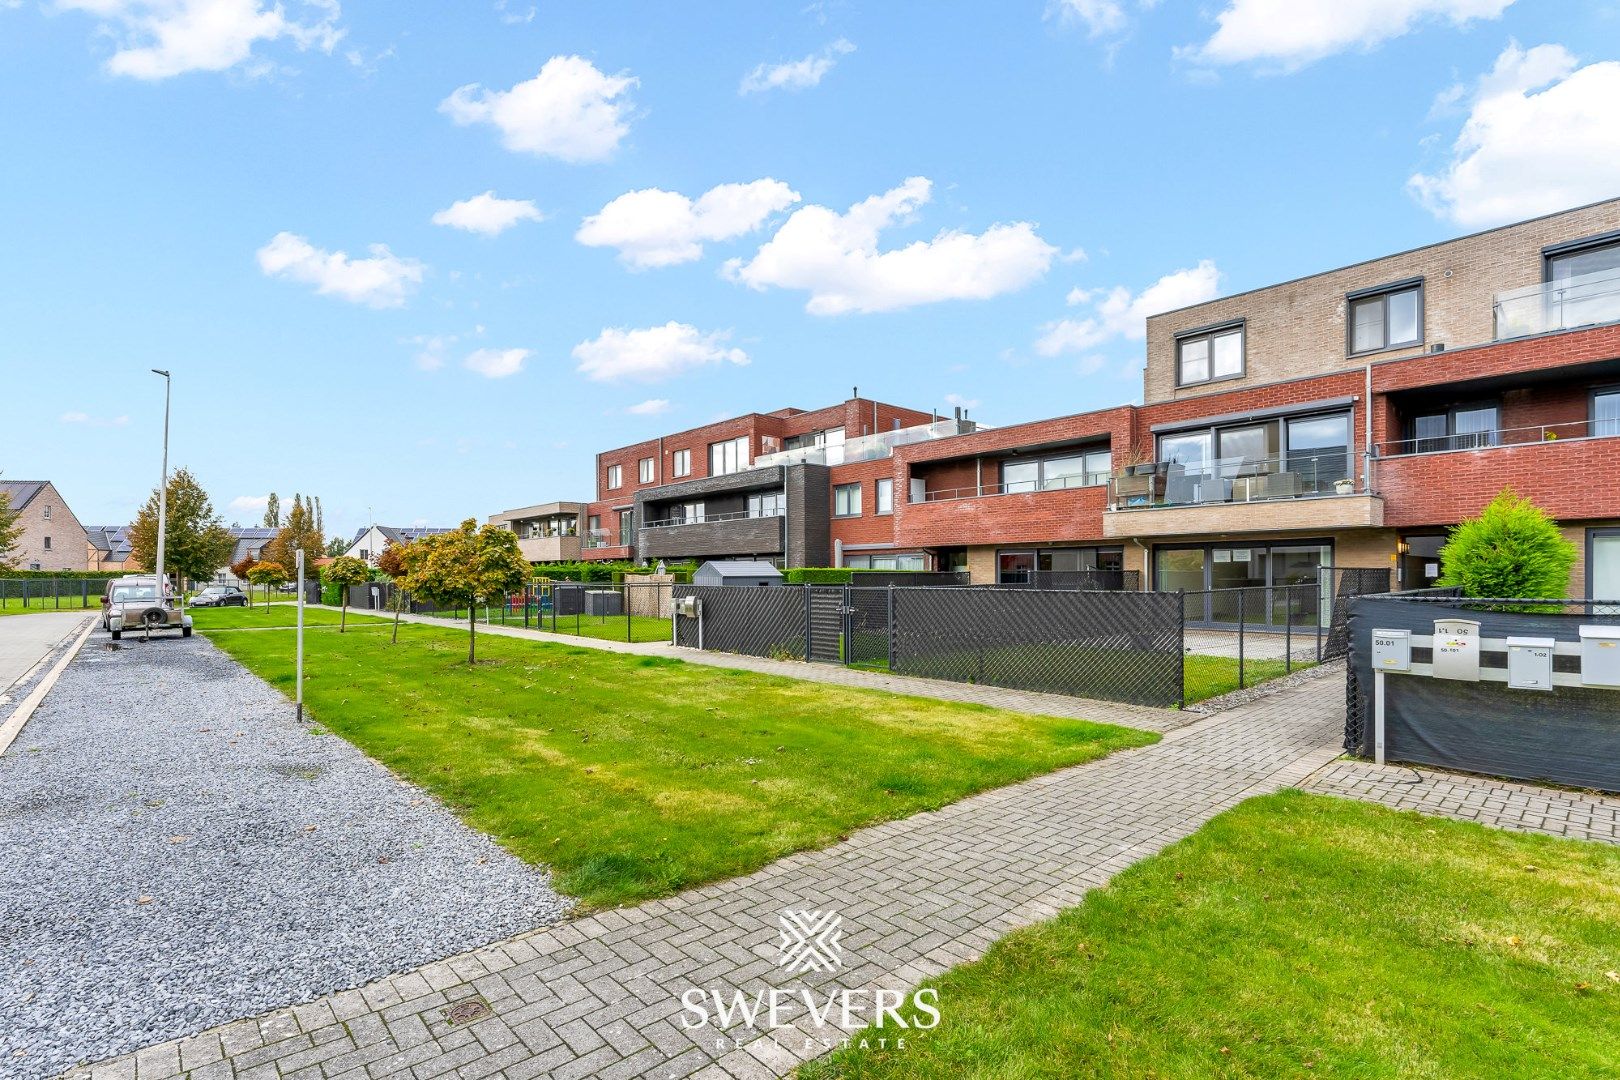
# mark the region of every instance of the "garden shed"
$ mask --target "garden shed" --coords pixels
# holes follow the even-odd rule
[[[780,585],[784,582],[781,572],[771,563],[760,560],[716,560],[703,563],[693,574],[692,583],[696,585],[713,586],[761,586]]]

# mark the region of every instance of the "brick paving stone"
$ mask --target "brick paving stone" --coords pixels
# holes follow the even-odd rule
[[[737,1025],[725,1033],[746,1043],[718,1048],[715,1028],[685,1029],[681,993],[695,987],[750,995],[769,986],[860,989],[903,988],[978,956],[999,936],[1073,905],[1115,873],[1191,832],[1240,800],[1308,778],[1307,787],[1334,773],[1343,706],[1342,669],[1333,665],[1322,675],[1231,710],[1202,718],[950,684],[963,700],[990,700],[1010,707],[1152,727],[1167,734],[1158,744],[974,796],[941,809],[861,831],[831,849],[796,854],[754,873],[623,911],[600,913],[263,1017],[258,1028],[230,1025],[217,1031],[220,1051],[237,1072],[278,1065],[283,1075],[330,1064],[329,1075],[408,1076],[418,1080],[592,1076],[776,1077],[809,1055],[798,1030],[766,1045]],[[835,975],[794,980],[775,967],[779,914],[786,909],[838,907],[845,922],[845,967]],[[451,1028],[437,1008],[479,992],[490,1002],[497,1018]],[[168,1080],[180,1070],[177,1042],[140,1051],[148,1065],[133,1080]],[[1558,800],[1535,802],[1499,784],[1484,793],[1518,808],[1516,820],[1549,819]],[[1587,799],[1579,804],[1593,831],[1615,836],[1620,807]],[[831,667],[828,681],[871,686],[870,677],[916,692],[909,682]],[[319,1045],[299,1021],[306,1018],[323,1037],[336,1019],[344,1038]],[[106,1080],[129,1080],[127,1058],[97,1066]],[[726,656],[758,671],[806,667]],[[1478,789],[1449,778],[1452,803]],[[1341,786],[1368,789],[1365,778],[1349,776]],[[1571,812],[1557,818],[1561,828],[1581,816]]]

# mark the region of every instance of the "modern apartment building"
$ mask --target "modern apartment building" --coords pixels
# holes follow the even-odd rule
[[[1149,318],[1143,403],[991,429],[855,397],[831,409],[753,414],[600,454],[597,499],[585,508],[583,557],[657,559],[753,556],[788,564],[968,569],[975,583],[1022,583],[1038,570],[1121,569],[1141,571],[1144,587],[1189,590],[1313,581],[1321,565],[1390,569],[1406,588],[1433,581],[1446,529],[1510,485],[1554,514],[1581,552],[1572,595],[1620,595],[1620,198],[1360,263]]]

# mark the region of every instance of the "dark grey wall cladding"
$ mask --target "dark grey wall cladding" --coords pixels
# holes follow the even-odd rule
[[[636,492],[635,498],[638,505],[645,503],[666,503],[686,501],[716,494],[781,488],[783,467],[771,466],[737,473],[681,481]]]
[[[748,518],[640,530],[639,554],[646,558],[699,558],[740,555],[775,555],[783,551],[782,517]]]
[[[785,487],[787,508],[786,562],[787,567],[823,567],[831,564],[831,502],[830,469],[824,465],[803,464],[786,467]]]
[[[1386,759],[1487,774],[1620,792],[1620,691],[1581,687],[1555,687],[1551,692],[1509,689],[1504,682],[1464,682],[1390,672],[1385,677],[1386,727]],[[1436,619],[1457,618],[1479,621],[1482,639],[1533,636],[1578,643],[1580,625],[1620,625],[1620,617],[1483,611],[1462,603],[1423,602],[1391,597],[1358,597],[1349,601],[1348,636],[1349,652],[1345,749],[1366,758],[1374,755],[1374,716],[1371,638],[1373,629],[1405,629],[1414,634],[1432,634]],[[1481,669],[1506,669],[1506,652],[1481,650]],[[1555,657],[1555,671],[1578,670],[1578,657]],[[1432,650],[1413,647],[1413,662],[1430,662]]]

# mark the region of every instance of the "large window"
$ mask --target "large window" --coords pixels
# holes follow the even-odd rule
[[[1620,320],[1620,235],[1606,234],[1602,236],[1558,246],[1546,251],[1546,279],[1550,287],[1545,299],[1549,309],[1546,320],[1548,329],[1566,328]]]
[[[1620,237],[1608,235],[1593,242],[1580,242],[1551,249],[1546,256],[1546,277],[1549,283],[1566,286],[1574,279],[1583,278],[1620,276]]]
[[[1199,331],[1182,335],[1177,338],[1177,384],[1184,386],[1231,378],[1241,377],[1244,370],[1244,325],[1239,323]]]
[[[1311,491],[1325,491],[1329,485],[1351,476],[1349,461],[1349,416],[1342,414],[1292,419],[1286,425],[1286,470],[1300,477],[1304,488]]]
[[[1001,466],[1001,490],[1004,494],[1106,484],[1111,461],[1110,452],[1106,447],[1086,450],[1078,450],[1043,458],[1005,461]]]
[[[918,553],[901,554],[847,555],[844,560],[844,566],[848,568],[897,571],[921,571],[925,569],[925,557]]]
[[[691,453],[689,449],[682,449],[674,452],[672,456],[672,475],[678,478],[690,475],[691,469]]]
[[[1610,601],[1612,603],[1593,606],[1592,614],[1620,615],[1620,528],[1588,529],[1587,574],[1587,594],[1590,599]]]
[[[894,483],[892,478],[881,478],[876,480],[875,487],[875,514],[886,515],[893,513],[893,505]]]
[[[638,464],[638,478],[640,483],[647,484],[653,482],[655,474],[655,462],[653,458],[649,457],[641,459]]]
[[[1158,439],[1158,458],[1164,492],[1155,501],[1173,505],[1254,500],[1333,492],[1336,482],[1354,476],[1350,451],[1351,419],[1347,411],[1247,422],[1160,435]]]
[[[857,483],[836,485],[833,490],[834,498],[834,517],[860,517],[862,499],[861,484]]]
[[[1592,409],[1591,436],[1620,436],[1620,388],[1609,388],[1594,393],[1592,399]]]
[[[1348,317],[1349,353],[1358,354],[1420,344],[1423,339],[1422,282],[1404,282],[1374,291],[1351,294],[1348,301]]]
[[[685,524],[691,524],[702,523],[705,519],[705,504],[701,500],[680,504],[673,508],[671,516],[675,521]]]
[[[747,512],[749,517],[757,518],[783,516],[785,512],[785,494],[781,492],[753,492],[747,496]]]
[[[1039,574],[1078,574],[1083,571],[1123,571],[1123,547],[1076,547],[997,552],[998,583],[1005,585],[1047,585],[1059,588],[1074,588],[1078,583],[1083,587],[1117,587],[1123,584],[1123,577],[1116,583],[1100,577],[1091,582],[1079,582],[1060,578],[1044,579]]]
[[[617,465],[610,465],[607,471],[607,485],[608,489],[616,489],[622,487],[622,473],[621,466]]]
[[[748,438],[745,436],[709,445],[709,475],[716,476],[736,473],[746,468],[749,464]]]
[[[619,544],[627,546],[633,544],[635,537],[635,515],[633,510],[621,510],[619,514]]]
[[[1434,409],[1414,417],[1411,426],[1412,452],[1421,453],[1480,448],[1495,445],[1498,438],[1499,416],[1496,403],[1469,403],[1445,409]]]

